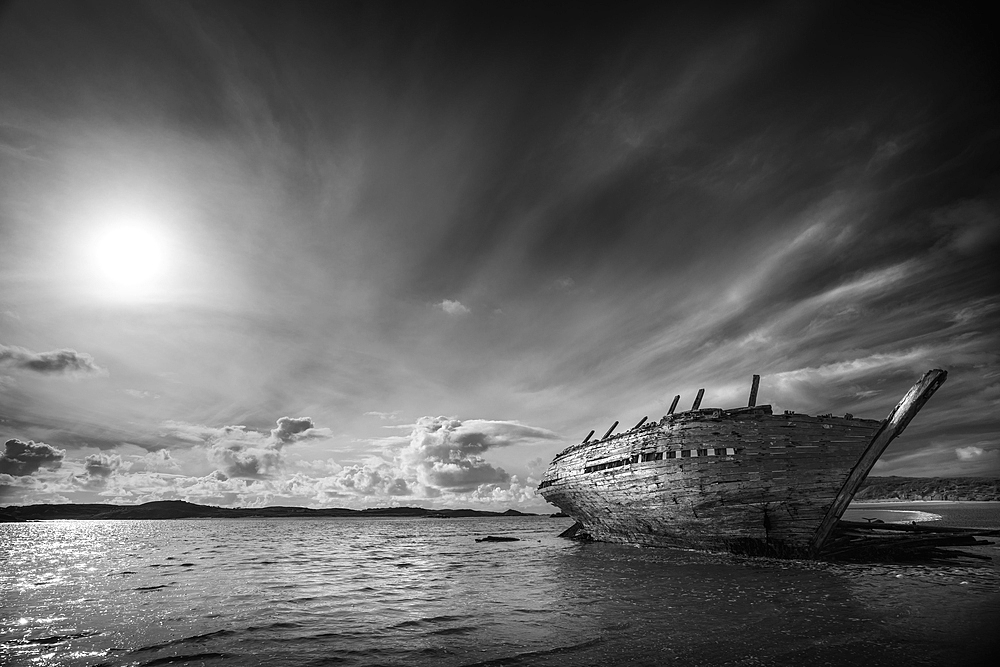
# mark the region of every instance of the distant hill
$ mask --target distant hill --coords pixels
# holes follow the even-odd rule
[[[21,506],[11,506],[0,508],[0,522],[55,519],[101,520],[106,519],[172,519],[191,518],[310,517],[415,517],[434,518],[536,516],[510,509],[505,512],[495,512],[467,509],[430,509],[415,507],[397,507],[356,510],[341,508],[312,509],[299,507],[227,508],[195,504],[184,501],[173,500],[149,502],[139,505],[81,504],[48,504]]]
[[[854,501],[895,500],[950,500],[973,501],[1000,501],[1000,478],[922,478],[889,476],[891,477],[870,477],[866,479],[858,493],[854,497]]]

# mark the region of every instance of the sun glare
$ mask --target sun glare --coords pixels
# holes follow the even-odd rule
[[[117,298],[135,298],[148,295],[159,287],[166,267],[168,251],[166,239],[158,230],[152,227],[135,225],[121,225],[104,228],[95,236],[89,248],[89,259],[100,289],[105,295]]]

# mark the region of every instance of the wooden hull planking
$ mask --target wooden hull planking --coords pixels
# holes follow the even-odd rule
[[[944,380],[945,371],[930,371],[921,381],[930,388],[919,393],[916,407],[904,405],[914,391],[909,392],[887,421],[797,414],[773,415],[769,406],[733,410],[701,409],[664,417],[660,422],[638,426],[632,430],[570,447],[555,457],[538,487],[542,496],[581,524],[584,531],[598,541],[795,556],[819,556],[827,536],[823,531],[837,521],[878,456]],[[886,424],[902,423],[893,433],[886,435]]]

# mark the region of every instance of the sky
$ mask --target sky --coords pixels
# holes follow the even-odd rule
[[[617,3],[594,7],[572,3],[200,3],[31,1],[0,5],[0,443],[0,504],[71,502],[136,503],[170,498],[224,506],[376,507],[393,505],[549,511],[534,489],[554,453],[596,431],[662,417],[677,393],[685,410],[704,387],[703,407],[745,406],[753,373],[761,376],[758,402],[780,410],[883,418],[925,370],[944,367],[950,378],[876,464],[876,476],[1000,476],[1000,88],[992,23],[969,7],[907,3]]]

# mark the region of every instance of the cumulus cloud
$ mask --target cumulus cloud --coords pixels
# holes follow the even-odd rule
[[[471,312],[470,309],[458,301],[445,299],[441,303],[437,304],[437,307],[442,309],[446,313],[454,316],[467,314]]]
[[[387,464],[375,467],[364,465],[356,465],[347,467],[340,471],[335,477],[337,485],[342,490],[364,496],[409,496],[412,492],[406,480],[398,476],[399,472]]]
[[[80,475],[75,475],[72,480],[76,485],[88,490],[100,490],[106,487],[112,475],[120,469],[127,470],[130,466],[117,454],[102,453],[85,456],[84,465],[84,473]]]
[[[116,470],[122,467],[123,463],[121,457],[116,454],[108,454],[101,453],[85,457],[85,471],[88,476],[105,478],[109,476]]]
[[[539,440],[557,439],[556,433],[510,421],[462,420],[445,417],[421,417],[412,427],[409,437],[403,440],[404,445],[393,454],[391,462],[379,460],[361,465],[349,466],[326,478],[329,490],[370,498],[388,498],[402,496],[433,498],[446,494],[468,494],[467,501],[485,501],[494,489],[508,489],[514,480],[504,469],[485,460],[482,455],[489,450]]]
[[[464,502],[481,503],[498,506],[524,505],[540,499],[536,493],[537,481],[531,478],[526,483],[522,483],[516,476],[512,476],[509,484],[502,485],[494,484],[483,484],[461,498]]]
[[[148,471],[163,472],[178,472],[180,469],[180,464],[171,454],[169,450],[165,449],[161,449],[153,452],[149,452],[141,456],[133,456],[129,464],[129,469],[134,472],[144,472]]]
[[[982,447],[970,446],[956,448],[955,453],[958,459],[964,461],[970,461],[978,459],[983,456],[986,452]]]
[[[41,442],[37,443],[33,441],[23,442],[16,439],[10,439],[4,444],[5,451],[0,456],[0,473],[4,473],[14,476],[24,476],[31,475],[43,467],[54,469],[60,467],[66,453],[65,451]]]
[[[64,349],[38,353],[16,346],[0,345],[0,365],[45,374],[99,374],[105,371],[97,365],[89,354],[81,353],[71,349]]]
[[[208,459],[232,477],[253,478],[260,478],[272,475],[279,471],[282,461],[280,452],[276,448],[266,447],[253,447],[240,442],[228,441],[222,441],[212,445],[208,452]]]
[[[305,417],[300,418],[282,417],[277,420],[277,427],[271,431],[272,438],[283,443],[291,442],[297,436],[315,428],[311,418]]]
[[[400,467],[424,486],[457,491],[470,490],[486,483],[506,483],[511,478],[503,468],[493,466],[482,458],[481,454],[494,447],[503,447],[529,439],[548,439],[554,436],[548,431],[511,422],[476,420],[463,421],[442,417],[423,417],[417,421],[411,433],[409,444],[399,454]]]
[[[150,500],[180,499],[218,505],[263,506],[274,502],[310,506],[450,505],[500,508],[537,503],[534,478],[524,482],[484,456],[498,449],[558,439],[553,432],[511,421],[469,420],[427,416],[410,425],[409,435],[383,439],[372,444],[383,447],[382,454],[357,461],[286,461],[287,450],[296,443],[327,432],[307,417],[282,417],[271,430],[258,430],[239,425],[215,427],[178,423],[169,424],[164,434],[185,443],[179,454],[188,464],[204,456],[200,476],[185,475],[168,449],[138,454],[142,448],[122,445],[115,451],[100,451],[64,465],[72,470],[54,475],[16,476],[46,464],[55,468],[65,454],[45,444],[9,442],[0,473],[0,494],[20,502],[51,501],[55,494],[66,494],[67,501],[140,503]],[[216,470],[204,475],[206,462]]]
[[[241,424],[217,428],[174,422],[164,424],[168,429],[167,434],[184,442],[206,446],[206,455],[209,461],[229,477],[260,479],[276,475],[284,467],[283,446],[297,442],[331,436],[330,429],[316,427],[310,417],[285,417],[278,418],[276,427],[267,434],[249,429]]]

